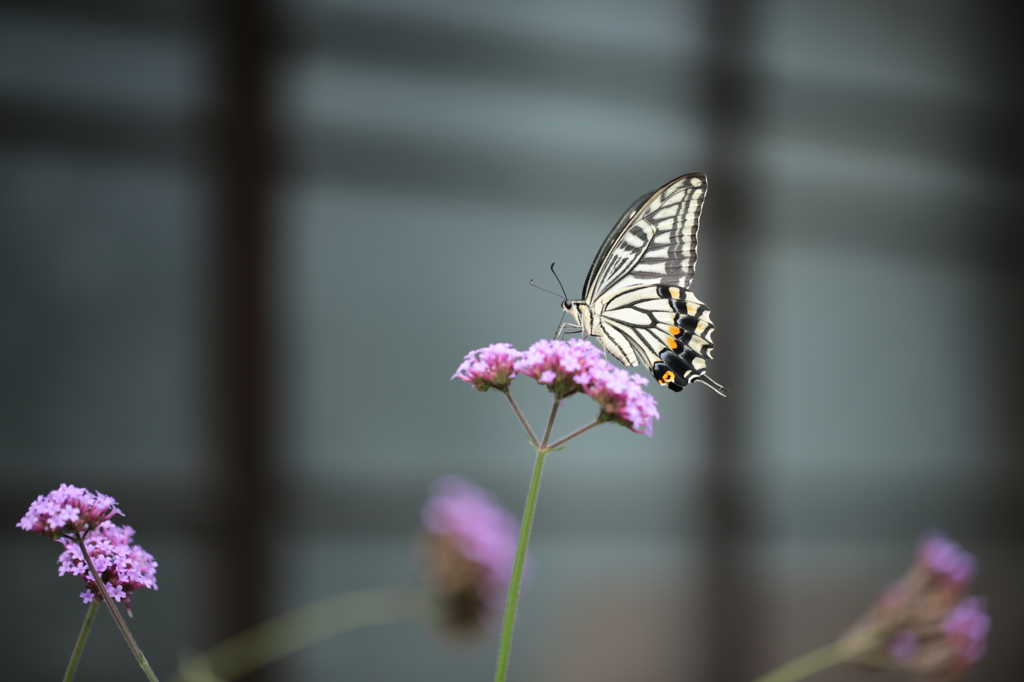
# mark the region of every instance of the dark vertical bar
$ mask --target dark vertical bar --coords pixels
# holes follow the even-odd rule
[[[713,230],[715,248],[704,251],[710,257],[703,271],[709,275],[714,300],[710,302],[717,328],[715,376],[732,391],[727,399],[711,400],[710,447],[705,500],[706,524],[706,649],[709,667],[706,679],[712,682],[741,682],[756,678],[759,658],[752,573],[742,552],[749,536],[751,515],[741,473],[740,435],[743,428],[744,374],[737,371],[744,356],[743,340],[750,337],[742,318],[742,298],[749,289],[744,265],[750,228],[750,182],[748,148],[752,111],[750,75],[745,63],[750,11],[748,0],[707,0],[709,50],[705,89],[709,192],[703,222]]]
[[[272,411],[270,383],[270,354],[269,265],[270,128],[268,110],[269,4],[268,0],[216,0],[208,6],[212,21],[211,42],[213,62],[212,166],[214,334],[215,445],[219,456],[216,529],[221,560],[216,593],[218,601],[217,637],[244,630],[265,618],[268,571],[267,537],[273,491],[270,484]]]

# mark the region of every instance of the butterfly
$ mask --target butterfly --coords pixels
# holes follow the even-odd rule
[[[727,389],[706,375],[706,366],[714,346],[710,339],[714,328],[707,307],[688,289],[694,274],[697,251],[697,233],[707,182],[704,173],[691,173],[677,178],[655,191],[641,196],[627,209],[603,242],[587,274],[581,300],[563,300],[563,309],[573,315],[576,325],[566,325],[598,338],[606,350],[625,366],[645,365],[660,384],[678,392],[693,382],[701,382],[723,396]]]

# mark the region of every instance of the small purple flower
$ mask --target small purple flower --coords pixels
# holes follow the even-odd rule
[[[429,571],[433,582],[440,593],[451,624],[463,629],[473,629],[484,624],[501,609],[511,576],[516,551],[519,524],[497,501],[493,494],[460,477],[446,475],[434,483],[432,493],[422,511],[423,524],[428,533]]]
[[[119,526],[109,521],[104,521],[85,538],[85,545],[93,565],[103,581],[109,595],[117,602],[123,601],[130,612],[130,596],[138,588],[158,589],[155,576],[158,564],[150,554],[137,545],[130,544],[135,532],[130,526]],[[82,552],[81,546],[74,540],[65,537],[57,539],[65,548],[59,558],[59,575],[69,574],[81,576],[86,584],[86,591],[80,594],[85,604],[101,598],[94,579]]]
[[[491,388],[495,388],[503,391],[507,389],[512,379],[516,376],[515,364],[521,353],[508,343],[497,343],[468,353],[451,379],[457,378],[470,383],[479,391],[484,392]]]
[[[543,339],[532,344],[528,350],[522,353],[516,364],[516,370],[523,375],[532,377],[542,384],[548,386],[550,391],[563,398],[584,390],[580,376],[589,368],[597,363],[608,364],[603,359],[599,350],[588,342],[578,339],[568,341]]]
[[[958,591],[965,589],[973,579],[976,571],[976,561],[973,556],[956,543],[943,534],[933,530],[926,534],[919,543],[917,549],[917,560],[921,567],[941,582]]]
[[[943,621],[942,628],[947,640],[953,649],[958,669],[966,668],[980,660],[986,649],[986,638],[992,622],[986,611],[984,599],[971,597],[963,600],[948,613]]]
[[[112,497],[62,483],[59,488],[44,496],[40,495],[30,506],[27,513],[16,525],[24,530],[41,534],[53,538],[90,531],[117,514],[122,514]]]

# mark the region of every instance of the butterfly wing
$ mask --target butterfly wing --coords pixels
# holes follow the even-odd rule
[[[704,383],[720,394],[725,395],[725,388],[706,375],[706,366],[714,346],[710,338],[714,328],[707,307],[687,288],[693,278],[697,252],[697,234],[700,213],[706,189],[706,177],[699,172],[678,177],[658,190],[637,200],[623,215],[603,243],[585,281],[583,302],[591,310],[591,333],[600,338],[606,349],[626,366],[645,365],[660,383],[676,391],[695,381]]]
[[[638,284],[657,284],[688,287],[693,277],[697,253],[697,234],[700,213],[706,189],[706,176],[701,173],[692,173],[677,178],[649,195],[640,198],[626,211],[606,238],[593,263],[584,284],[584,300],[593,301],[613,288],[623,288]]]
[[[725,395],[725,388],[706,375],[707,361],[711,359],[714,345],[710,337],[715,328],[708,309],[691,291],[680,287],[660,285],[636,285],[628,288],[613,290],[600,298],[594,305],[594,331],[608,351],[626,366],[645,365],[659,383],[676,391],[695,381],[706,384],[721,395]]]

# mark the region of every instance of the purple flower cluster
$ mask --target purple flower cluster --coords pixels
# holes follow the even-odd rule
[[[984,653],[990,622],[983,599],[964,596],[976,571],[976,560],[960,546],[941,533],[930,531],[918,543],[915,560],[905,576],[885,590],[870,612],[840,640],[851,659],[868,662],[887,661],[889,666],[918,676],[947,679],[961,673],[980,659]]]
[[[497,501],[493,494],[460,477],[446,475],[434,483],[432,493],[422,511],[422,522],[428,534],[431,578],[447,606],[450,619],[458,625],[475,627],[486,624],[489,618],[500,611],[511,576],[516,551],[519,524]]]
[[[119,602],[123,601],[130,611],[130,597],[133,591],[141,587],[157,590],[155,575],[157,564],[153,557],[139,546],[130,544],[135,532],[131,527],[116,525],[108,519],[121,512],[112,497],[62,483],[59,488],[44,496],[40,496],[31,504],[27,513],[16,525],[26,531],[35,532],[54,539],[63,545],[64,549],[59,558],[59,575],[70,574],[82,577],[86,584],[86,591],[80,595],[86,604],[101,597],[79,542],[84,541],[86,550],[110,597]]]
[[[89,534],[84,543],[94,567],[99,574],[110,597],[119,602],[124,601],[130,611],[130,595],[141,586],[157,591],[156,574],[157,563],[152,556],[138,545],[130,544],[135,532],[130,526],[119,526],[107,520]],[[71,538],[58,538],[65,550],[59,557],[59,575],[69,574],[81,576],[86,584],[86,591],[80,594],[85,604],[101,598],[80,546]]]
[[[496,344],[470,353],[452,378],[459,378],[472,383],[479,390],[484,391],[491,387],[507,390],[512,378],[519,374],[533,378],[561,399],[582,391],[600,404],[599,421],[613,421],[629,428],[635,432],[651,435],[653,422],[659,415],[654,398],[641,388],[648,383],[647,379],[611,365],[596,347],[585,341],[577,339],[568,341],[556,340],[540,340],[521,353],[508,344]]]
[[[660,418],[654,398],[642,388],[649,382],[646,378],[612,366],[605,361],[600,365],[592,367],[578,378],[584,379],[584,391],[601,406],[601,421],[613,421],[629,428],[635,432],[651,436],[653,428],[653,420]]]
[[[458,378],[470,383],[479,391],[484,392],[491,388],[495,388],[503,391],[507,389],[512,379],[516,376],[515,363],[521,353],[509,344],[505,343],[497,343],[468,353],[451,379]]]
[[[91,493],[87,489],[61,484],[58,489],[52,491],[45,496],[40,495],[30,506],[28,511],[16,526],[26,531],[38,533],[53,538],[92,530],[115,515],[121,513],[112,497],[98,493]]]

